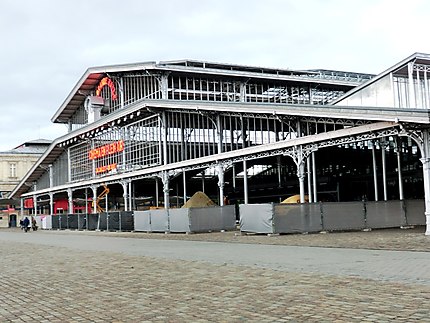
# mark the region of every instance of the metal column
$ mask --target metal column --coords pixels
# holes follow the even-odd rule
[[[52,190],[53,184],[53,167],[51,163],[48,167],[49,177],[49,186]],[[53,194],[51,191],[49,194],[50,203],[49,201],[50,213],[50,215],[53,215],[54,213],[54,207]]]
[[[95,186],[91,186],[92,191],[93,195],[93,213],[96,214],[97,212],[97,187]]]
[[[374,185],[375,201],[377,201],[379,200],[378,195],[378,189],[377,174],[376,157],[375,144],[376,143],[372,142],[372,157],[373,169]]]
[[[155,195],[155,206],[158,207],[159,207],[159,181],[157,176],[155,179],[155,192],[156,190]]]
[[[235,164],[233,164],[232,167],[232,180],[233,190],[235,193],[236,189],[236,175]]]
[[[85,188],[85,213],[88,213],[88,188]]]
[[[33,197],[34,214],[36,217],[38,213],[37,212],[37,197],[35,194]]]
[[[67,150],[67,157],[68,167],[67,172],[68,170],[68,182],[71,182],[72,181],[71,170],[71,151],[69,147]]]
[[[108,213],[108,195],[110,194],[106,194],[105,197],[105,212]],[[109,217],[109,214],[106,216]]]
[[[166,165],[168,164],[167,147],[167,131],[168,133],[167,126],[167,120],[166,113],[167,112],[163,111],[162,116],[162,133],[163,139],[162,137],[163,143],[163,164]]]
[[[70,189],[67,189],[68,199],[68,214],[73,214],[73,194],[72,189],[68,188]]]
[[[409,106],[411,108],[415,108],[416,106],[415,92],[414,85],[413,68],[414,64],[415,63],[412,62],[408,63],[408,92]]]
[[[297,174],[299,181],[300,199],[300,203],[305,203],[305,187],[304,183],[305,177],[304,166],[303,151],[303,147],[299,145],[295,163],[296,161],[297,170]],[[296,125],[297,129],[296,128],[297,137],[301,137],[302,136],[301,125],[300,121],[298,120]]]
[[[121,183],[123,190],[124,207],[124,211],[129,211],[128,206],[128,183],[124,181]]]
[[[312,172],[310,166],[311,168],[311,156],[313,155],[309,155],[306,161],[307,172],[308,188],[308,197],[309,203],[311,203],[313,202],[312,189]]]
[[[216,125],[217,130],[218,142],[217,144],[218,148],[217,147],[218,154],[221,154],[222,152],[223,133],[223,130],[221,124],[221,119],[220,114],[217,114]]]
[[[133,204],[133,200],[132,195],[133,197],[132,193],[133,195],[132,188],[132,181],[130,181],[132,180],[128,181],[128,190],[129,206],[129,210],[132,211],[134,209]]]
[[[222,206],[224,205],[224,184],[225,186],[224,177],[224,169],[222,164],[217,164],[216,168],[217,170],[218,179],[219,195],[219,205]]]
[[[302,161],[300,161],[297,167],[298,172],[297,173],[297,174],[299,181],[300,199],[300,203],[305,203],[305,185],[304,180],[305,182],[304,166],[304,162]]]
[[[248,190],[248,186],[247,169],[247,164],[246,160],[243,160],[243,164],[244,180],[243,179],[244,185],[244,204],[249,204]]]
[[[282,183],[281,168],[281,156],[277,156],[277,168],[278,182],[278,186],[279,188],[282,187]]]
[[[51,189],[54,185],[53,184],[53,167],[51,163],[48,167],[49,181],[49,186]]]
[[[54,213],[54,208],[53,193],[51,192],[49,193],[50,205],[50,215],[53,215]]]
[[[381,145],[382,163],[383,182],[383,187],[384,201],[387,201],[387,189],[386,170],[386,146],[385,142],[382,142]]]
[[[163,171],[162,174],[163,189],[164,197],[164,208],[167,209],[169,208],[170,197],[169,194],[169,176],[167,172],[168,171]]]
[[[402,200],[404,199],[403,185],[402,181],[402,177],[401,158],[401,142],[400,138],[397,138],[397,154],[396,152],[397,158],[397,166],[398,172],[399,190],[399,199]]]
[[[168,98],[168,73],[163,73],[165,74],[161,75],[160,82],[160,87],[162,99],[167,100]]]
[[[120,77],[119,84],[120,100],[120,105],[121,109],[123,109],[125,104],[124,93],[124,86],[123,77]]]
[[[187,189],[186,180],[186,172],[184,169],[182,173],[183,175],[183,201],[184,201],[183,203],[185,204],[187,200],[187,192],[186,187]]]
[[[311,153],[312,159],[312,173],[313,191],[313,202],[317,203],[317,187],[316,170],[316,163],[315,152],[313,152]]]
[[[22,198],[20,198],[20,213],[21,219],[24,215],[24,199]]]
[[[430,235],[430,144],[430,140],[429,129],[425,129],[423,132],[423,141],[422,154],[422,158],[420,159],[423,164],[423,179],[424,183],[425,203],[426,228],[425,235]]]
[[[303,157],[303,148],[304,147],[300,146],[297,148],[296,155],[292,156],[297,168],[297,175],[299,182],[299,187],[300,203],[305,203],[305,165]]]

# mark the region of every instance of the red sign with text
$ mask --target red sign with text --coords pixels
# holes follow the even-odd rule
[[[117,99],[117,95],[115,85],[113,81],[108,77],[104,77],[100,82],[96,90],[96,95],[99,96],[101,95],[101,92],[104,86],[108,86],[110,88],[111,92],[111,96],[112,100],[116,100]]]
[[[125,141],[122,140],[108,144],[102,146],[94,149],[89,150],[89,160],[93,160],[97,159],[120,152],[124,151],[124,142]]]
[[[113,170],[117,168],[117,164],[115,163],[113,163],[108,165],[97,167],[96,170],[96,174],[102,173]]]

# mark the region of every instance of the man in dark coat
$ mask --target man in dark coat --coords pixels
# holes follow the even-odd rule
[[[23,219],[23,223],[24,231],[26,232],[28,231],[30,222],[28,218],[29,217],[25,217],[24,221]]]

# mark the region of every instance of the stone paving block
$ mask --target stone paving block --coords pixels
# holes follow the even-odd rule
[[[0,309],[0,322],[172,322],[241,322],[245,321],[264,322],[378,322],[406,321],[430,322],[430,286],[408,283],[393,283],[354,277],[288,272],[230,264],[218,265],[194,261],[159,259],[105,252],[82,252],[55,246],[44,246],[2,241],[0,245],[0,253],[2,276],[1,297],[4,302]],[[21,311],[24,303],[27,311]]]

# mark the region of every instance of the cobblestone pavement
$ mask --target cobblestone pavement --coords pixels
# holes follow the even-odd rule
[[[228,264],[222,265],[210,264],[197,261],[165,260],[113,252],[80,251],[68,248],[10,241],[2,239],[0,246],[0,268],[2,276],[0,322],[241,322],[245,321],[268,322],[430,322],[430,286],[420,284],[386,282],[355,277],[297,273]],[[338,247],[360,242],[359,248],[373,248],[429,251],[430,240],[418,229],[414,231],[384,230],[359,233],[339,233],[285,236],[237,236],[232,233],[222,233],[183,235],[171,235],[157,234],[156,238],[203,240],[205,236],[229,242],[297,244]],[[86,235],[95,235],[143,238],[150,238],[155,234],[86,232],[81,234],[83,241]],[[77,233],[69,232],[39,232],[23,233],[15,230],[15,235],[52,236]],[[391,244],[388,240],[399,240]],[[408,237],[402,241],[403,234]]]
[[[416,251],[430,251],[430,236],[425,236],[425,226],[419,226],[408,229],[391,229],[375,230],[366,232],[362,231],[327,233],[299,234],[273,235],[245,234],[240,234],[238,231],[234,232],[218,232],[191,234],[173,233],[166,234],[162,233],[124,232],[104,232],[86,231],[81,233],[92,235],[98,235],[126,237],[141,239],[158,239],[181,240],[222,242],[237,243],[249,243],[275,245],[326,247],[348,248],[361,249],[393,250]]]

